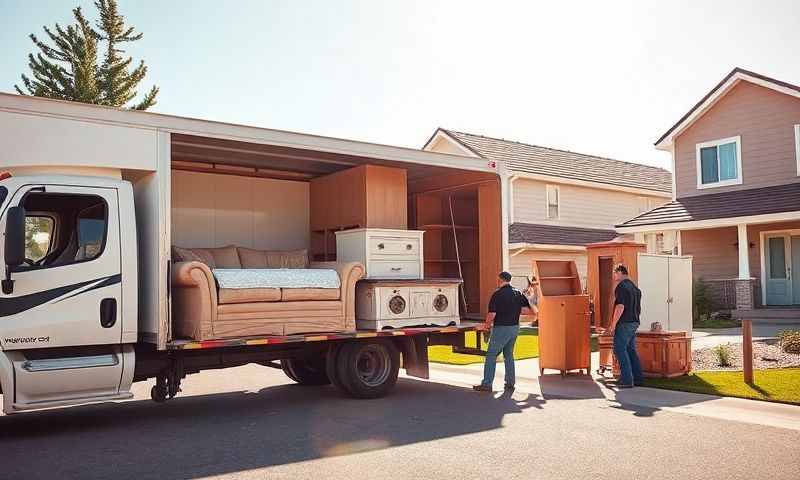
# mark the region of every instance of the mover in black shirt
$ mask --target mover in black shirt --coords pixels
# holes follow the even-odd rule
[[[495,374],[497,356],[502,352],[504,357],[505,373],[505,391],[513,391],[515,382],[515,373],[513,351],[519,331],[519,319],[521,314],[530,315],[536,315],[536,308],[532,307],[527,297],[521,292],[510,285],[512,277],[509,272],[500,272],[499,277],[499,287],[491,297],[485,322],[487,328],[491,328],[491,335],[484,364],[484,377],[482,383],[473,387],[476,391],[491,392]]]
[[[609,332],[614,335],[613,348],[620,366],[620,377],[618,383],[618,388],[630,388],[636,385],[641,385],[643,381],[643,375],[640,362],[636,348],[636,332],[640,324],[641,302],[641,291],[629,277],[627,267],[620,263],[614,270],[614,280],[618,283],[615,289],[615,306]]]

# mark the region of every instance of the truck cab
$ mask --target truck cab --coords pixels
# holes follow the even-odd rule
[[[134,368],[134,345],[137,340],[137,262],[136,229],[132,188],[129,182],[113,178],[55,175],[12,176],[6,172],[0,176],[0,230],[5,234],[0,249],[3,266],[0,300],[0,380],[6,412],[76,403],[129,397]]]

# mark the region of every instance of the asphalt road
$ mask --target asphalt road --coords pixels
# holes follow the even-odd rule
[[[0,417],[0,479],[192,479],[196,478],[275,479],[427,479],[553,479],[557,478],[696,479],[798,479],[800,432],[624,405],[599,398],[577,399],[517,392],[512,396],[492,396],[474,393],[463,385],[401,379],[394,393],[383,400],[359,401],[343,398],[331,387],[302,387],[290,384],[280,371],[252,365],[228,370],[206,372],[187,378],[182,395],[162,406],[149,401],[149,384],[137,384],[136,399],[120,404],[104,404]]]

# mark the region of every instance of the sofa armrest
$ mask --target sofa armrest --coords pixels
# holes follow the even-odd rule
[[[178,337],[189,338],[201,340],[214,337],[214,323],[217,317],[217,307],[218,301],[216,283],[212,272],[206,264],[195,261],[188,262],[178,262],[173,265],[171,282],[172,294],[172,312],[173,330]]]
[[[331,269],[336,270],[339,276],[341,285],[341,292],[340,296],[343,306],[343,313],[345,320],[345,328],[348,330],[356,330],[355,317],[355,303],[356,283],[365,276],[365,269],[362,263],[356,262],[315,262],[310,264],[310,268],[314,268]]]

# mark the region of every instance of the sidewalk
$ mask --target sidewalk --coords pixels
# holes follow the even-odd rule
[[[721,344],[734,343],[742,343],[742,332],[741,328],[727,328],[725,329],[694,329],[692,336],[692,350],[714,347]],[[800,330],[800,324],[765,324],[753,323],[753,337],[754,341],[777,338],[778,334],[784,330]]]
[[[547,400],[556,400],[560,397],[581,399],[598,398],[617,403],[620,408],[630,405],[652,409],[644,416],[650,416],[661,410],[800,431],[800,406],[795,406],[761,401],[641,387],[619,391],[605,386],[594,372],[599,362],[599,354],[593,353],[592,380],[583,375],[570,375],[562,379],[558,372],[547,373],[540,378],[538,359],[516,361],[517,390],[537,395]],[[467,385],[472,385],[480,382],[483,366],[479,364],[461,366],[437,364],[431,364],[431,381]],[[502,385],[504,368],[502,363],[498,363],[495,385]]]

